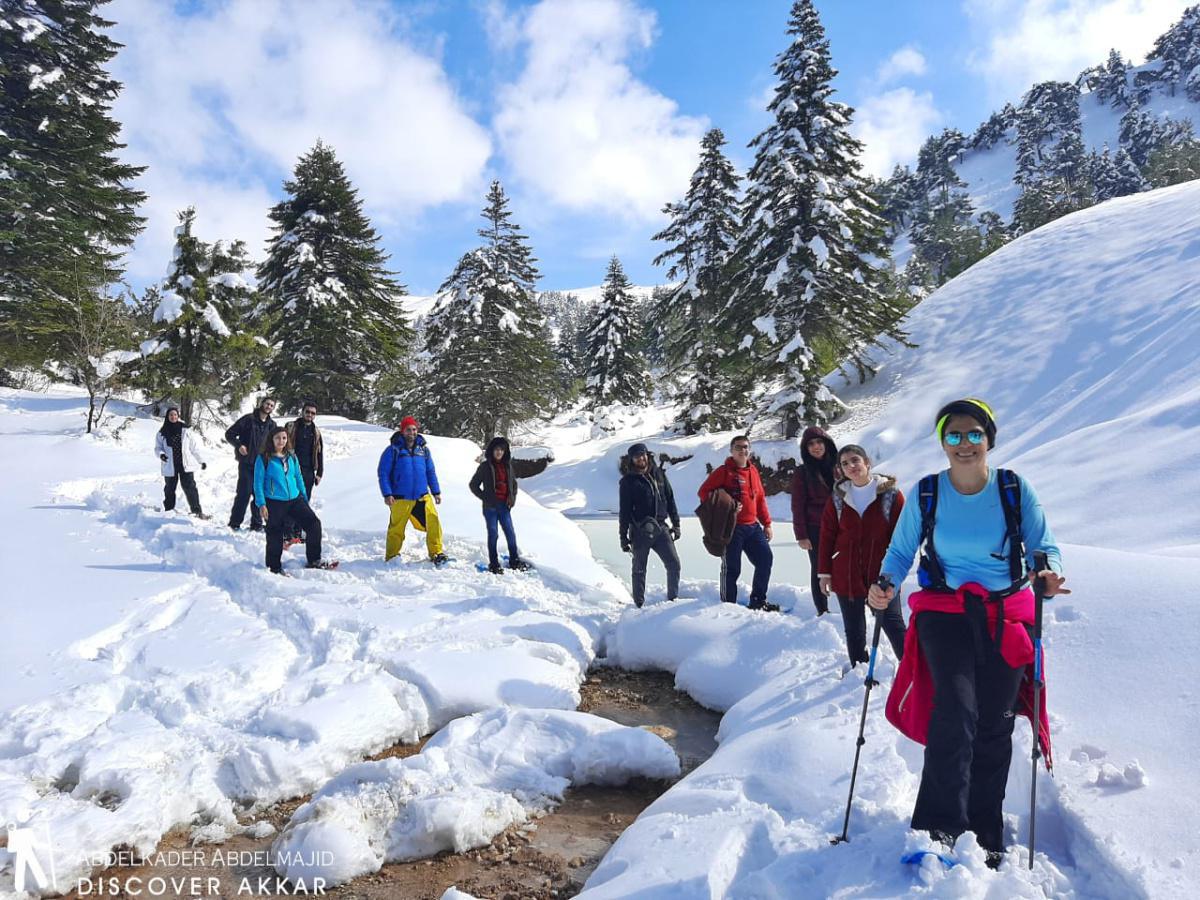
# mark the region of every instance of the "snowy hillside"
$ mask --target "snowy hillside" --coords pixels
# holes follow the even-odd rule
[[[985,397],[999,413],[999,435],[993,459],[1031,477],[1051,514],[1055,532],[1068,541],[1115,549],[1194,554],[1200,549],[1200,507],[1178,501],[1200,466],[1200,445],[1185,436],[1200,424],[1200,183],[1194,182],[1162,190],[1116,199],[1053,222],[1001,249],[931,295],[911,313],[905,324],[918,350],[881,355],[879,375],[863,387],[838,384],[839,395],[854,407],[851,417],[834,428],[838,442],[854,440],[875,454],[880,466],[908,483],[941,462],[941,451],[930,438],[933,414],[944,401],[963,394]]]
[[[955,164],[955,170],[966,186],[977,215],[990,210],[996,212],[1008,223],[1012,220],[1014,206],[1022,189],[1013,179],[1017,171],[1017,136],[1014,128],[1010,128],[995,146],[965,150]],[[1121,147],[1120,122],[1126,110],[1103,100],[1095,93],[1083,93],[1078,100],[1082,142],[1085,153],[1102,153],[1106,147],[1114,154]],[[1172,96],[1161,90],[1150,94],[1140,111],[1154,118],[1176,122],[1190,122],[1200,131],[1200,102],[1191,102],[1181,93]],[[1130,70],[1132,79],[1146,66]],[[901,253],[897,251],[897,263],[904,263]]]

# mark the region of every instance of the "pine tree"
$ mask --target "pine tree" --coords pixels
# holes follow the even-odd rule
[[[1043,180],[1051,174],[1059,144],[1067,135],[1080,135],[1079,90],[1074,84],[1050,81],[1035,85],[1026,95],[1017,113],[1017,167],[1015,181],[1022,186]]]
[[[1098,202],[1147,190],[1149,185],[1126,151],[1120,149],[1114,157],[1106,146],[1100,154],[1092,153],[1090,161],[1090,175],[1094,188],[1095,201]]]
[[[253,299],[246,272],[250,265],[240,241],[227,252],[219,245],[209,246],[194,234],[196,212],[190,207],[181,212],[169,274],[157,291],[158,304],[153,314],[155,332],[143,346],[144,359],[140,367],[140,384],[154,396],[178,400],[182,419],[192,422],[197,404],[213,401],[226,408],[233,408],[256,383],[264,350],[251,335],[241,329],[242,317]]]
[[[1169,186],[1200,178],[1200,142],[1193,139],[1162,147],[1151,154],[1146,167],[1145,180],[1139,190]],[[1140,173],[1127,156],[1128,164],[1140,178]]]
[[[943,186],[937,194],[922,205],[914,221],[911,236],[915,256],[924,262],[935,286],[939,286],[959,274],[982,257],[982,237],[973,220],[974,208],[960,180],[957,187]]]
[[[1158,38],[1146,60],[1159,62],[1159,67],[1153,74],[1156,82],[1167,86],[1172,97],[1178,88],[1182,87],[1190,100],[1200,101],[1200,5],[1194,5],[1185,10],[1180,19]]]
[[[979,127],[971,139],[971,148],[977,150],[989,149],[1002,141],[1007,141],[1009,131],[1015,127],[1017,116],[1015,108],[1010,104],[1006,103],[1000,112],[994,113]]]
[[[762,392],[761,413],[781,418],[786,436],[795,437],[805,421],[826,421],[838,403],[822,383],[823,374],[841,364],[855,365],[862,376],[869,370],[864,353],[882,334],[893,333],[899,312],[884,290],[886,255],[883,221],[860,173],[861,144],[848,134],[852,109],[831,99],[834,73],[825,32],[811,0],[794,0],[788,26],[791,42],[773,66],[779,81],[769,106],[774,121],[750,143],[757,153],[748,177],[742,229],[731,263],[733,290],[718,326],[737,348],[733,362],[740,389]]]
[[[120,257],[142,227],[143,221],[135,212],[145,195],[128,186],[144,169],[119,162],[119,124],[111,118],[111,107],[121,87],[104,69],[120,47],[103,33],[111,24],[96,14],[102,0],[0,0],[0,337],[0,352],[9,362],[38,364],[56,356],[82,295],[97,295],[121,275]]]
[[[681,408],[676,425],[687,434],[731,427],[736,420],[729,408],[728,388],[720,370],[728,349],[723,346],[714,323],[727,298],[726,267],[738,235],[738,176],[721,149],[726,143],[723,133],[715,127],[704,136],[700,161],[693,174],[685,202],[667,206],[673,221],[653,238],[669,245],[654,261],[655,265],[669,264],[667,279],[681,283],[654,300],[654,313],[650,319],[652,332],[662,334],[668,374],[680,383],[675,398]]]
[[[268,256],[259,270],[259,286],[266,299],[265,312],[278,322],[274,359],[269,375],[270,384],[286,408],[311,399],[323,411],[361,418],[371,405],[371,382],[386,360],[409,353],[414,338],[399,301],[406,292],[385,266],[388,258],[379,246],[379,237],[362,211],[362,203],[331,147],[320,142],[297,162],[293,179],[283,183],[288,196],[270,211],[274,234],[268,245]]]
[[[585,378],[585,392],[593,409],[616,403],[633,404],[644,400],[650,392],[645,362],[636,349],[638,340],[634,298],[631,285],[618,258],[614,255],[610,261],[593,322],[587,334],[587,354],[588,366]]]
[[[439,290],[439,300],[427,323],[425,348],[431,367],[421,391],[421,409],[430,429],[483,442],[498,434],[506,434],[514,424],[543,415],[551,409],[556,395],[556,371],[549,329],[535,292],[538,274],[527,238],[513,221],[506,196],[498,180],[492,182],[482,214],[487,225],[477,232],[484,244],[464,255]]]

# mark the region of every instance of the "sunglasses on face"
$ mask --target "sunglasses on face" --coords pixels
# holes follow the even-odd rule
[[[982,444],[986,436],[984,431],[977,429],[973,429],[966,432],[952,431],[945,433],[943,440],[947,446],[956,447],[960,445],[965,437],[968,442],[972,445],[977,446]]]

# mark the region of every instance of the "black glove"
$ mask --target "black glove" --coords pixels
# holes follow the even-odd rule
[[[206,470],[207,466],[206,462],[201,462],[200,466],[202,470]]]
[[[622,552],[627,553],[633,552],[632,551],[629,539],[623,536],[621,538],[621,548]]]
[[[678,541],[681,536],[681,527],[677,524],[673,525],[670,531],[671,537],[673,541]]]
[[[161,462],[165,462],[169,459],[168,458],[167,454],[161,452],[160,456]]]

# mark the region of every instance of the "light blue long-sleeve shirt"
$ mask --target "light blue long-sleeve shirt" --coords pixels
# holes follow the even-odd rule
[[[950,481],[948,469],[939,473],[938,492],[933,541],[949,587],[956,589],[967,582],[975,582],[990,590],[1002,590],[1012,583],[1008,562],[1007,530],[994,467],[989,469],[987,485],[979,493],[968,495],[960,494]],[[899,518],[881,568],[898,587],[910,571],[919,548],[921,529],[919,486],[914,486]],[[1029,482],[1018,476],[1020,483],[1022,536],[1026,547],[1027,563],[1032,568],[1034,551],[1045,551],[1052,570],[1062,574],[1061,555],[1036,494]]]

